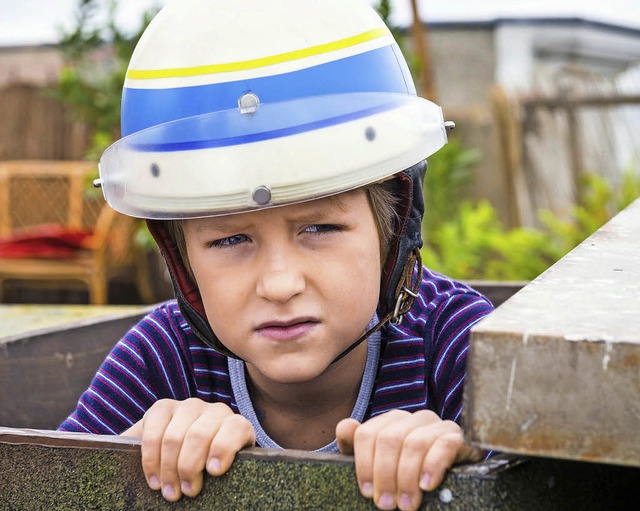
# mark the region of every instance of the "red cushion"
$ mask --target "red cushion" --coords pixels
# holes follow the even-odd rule
[[[0,238],[0,258],[73,258],[80,250],[88,248],[88,243],[92,234],[91,230],[71,230],[55,225],[44,225],[7,238]]]

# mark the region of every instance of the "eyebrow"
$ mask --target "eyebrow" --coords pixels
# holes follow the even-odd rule
[[[336,214],[336,207],[339,211],[339,214],[343,214],[348,212],[348,203],[341,195],[337,195],[326,197],[326,202],[319,204],[310,202],[308,203],[300,203],[304,208],[302,212],[294,217],[295,222],[318,222],[323,221]]]
[[[289,223],[293,222],[312,223],[322,222],[333,215],[336,207],[343,214],[348,212],[348,202],[342,194],[327,197],[323,199],[317,199],[318,201],[323,200],[322,204],[314,201],[304,202],[297,204],[302,210],[299,214],[293,215],[287,215],[286,219]],[[246,220],[234,221],[232,214],[229,218],[217,217],[212,217],[205,223],[196,228],[196,232],[201,233],[207,233],[212,231],[221,233],[240,232],[249,229],[252,224],[251,220]],[[284,204],[281,208],[288,207]]]
[[[228,232],[232,232],[246,230],[250,224],[249,222],[229,222],[221,221],[219,222],[217,218],[214,222],[210,221],[201,225],[196,228],[196,233],[206,233],[212,231],[225,233]]]

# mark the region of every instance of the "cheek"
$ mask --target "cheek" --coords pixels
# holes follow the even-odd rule
[[[219,328],[227,323],[224,319],[234,320],[230,317],[237,308],[236,304],[242,299],[238,296],[242,288],[238,276],[231,271],[223,270],[220,264],[195,257],[192,261],[192,267],[197,284],[209,322],[216,333]]]
[[[352,250],[347,259],[342,263],[340,274],[336,270],[329,278],[336,283],[337,293],[341,300],[350,302],[344,312],[349,315],[354,308],[364,311],[370,311],[372,315],[377,305],[379,296],[381,272],[379,249],[377,244],[365,241],[357,245],[356,249]]]
[[[237,283],[220,274],[218,279],[213,280],[214,284],[207,286],[200,290],[208,323],[220,341],[231,350],[238,353],[241,346],[242,334],[246,325],[245,307],[243,306],[247,301],[246,295],[242,294]]]

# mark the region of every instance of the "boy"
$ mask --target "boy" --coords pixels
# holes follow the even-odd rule
[[[492,309],[476,291],[422,268],[419,255],[424,160],[447,141],[440,108],[416,96],[405,62],[386,27],[368,5],[357,0],[179,0],[168,4],[149,26],[132,57],[123,93],[122,114],[123,138],[106,151],[99,165],[104,196],[114,209],[146,219],[172,274],[177,299],[159,306],[118,342],[61,430],[142,436],[142,464],[148,484],[170,501],[200,493],[204,469],[214,476],[227,472],[237,451],[249,445],[354,453],[359,490],[381,509],[416,510],[424,492],[435,489],[452,463],[479,460],[483,453],[465,445],[459,424],[469,328]]]

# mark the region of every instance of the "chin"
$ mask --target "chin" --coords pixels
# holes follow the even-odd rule
[[[273,364],[268,364],[260,363],[255,365],[259,372],[271,381],[283,384],[288,384],[303,383],[311,381],[321,376],[327,369],[330,364],[330,361],[325,364],[318,360],[316,360],[311,364],[305,362],[300,360],[292,360],[288,358]]]

